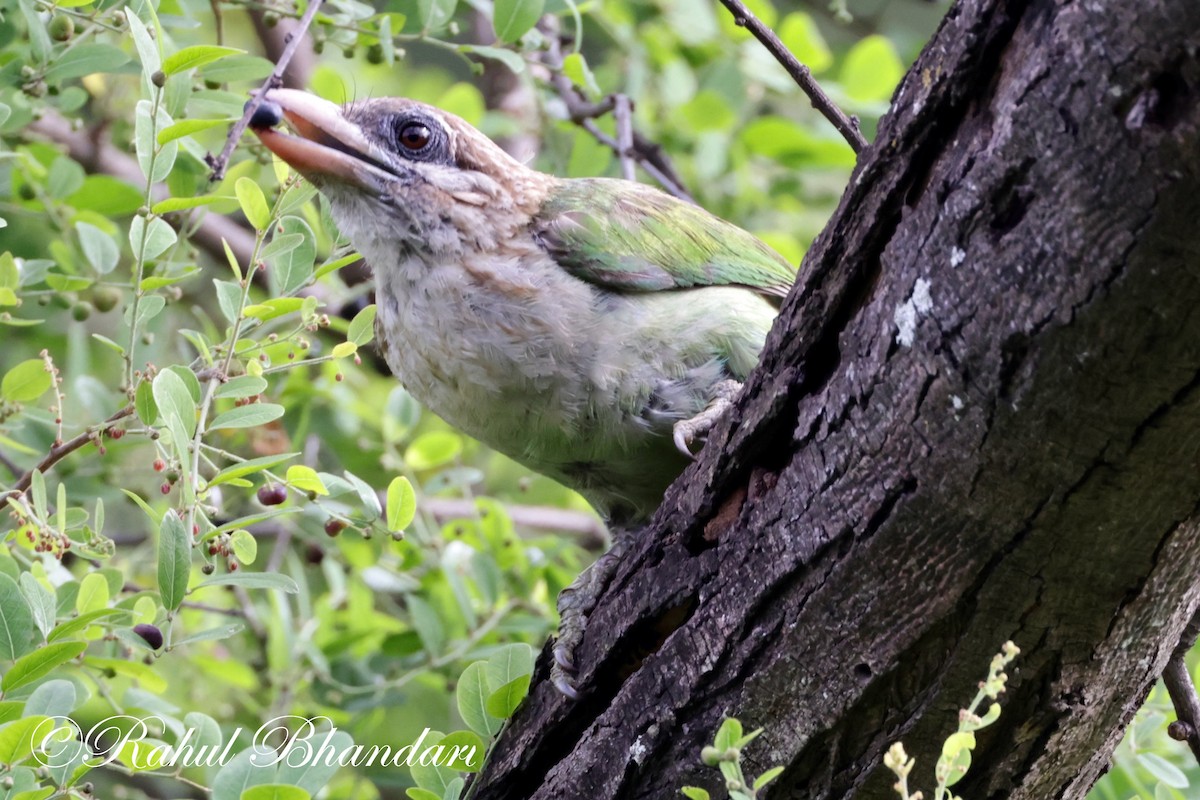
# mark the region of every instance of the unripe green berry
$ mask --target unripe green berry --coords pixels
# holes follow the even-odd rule
[[[366,60],[372,64],[381,64],[384,60],[384,52],[382,44],[376,43],[369,46],[366,52]]]
[[[75,25],[73,20],[70,16],[60,13],[56,13],[51,19],[47,28],[50,37],[56,41],[63,42],[69,41],[73,37],[75,30]]]
[[[92,303],[99,312],[106,313],[116,307],[121,300],[122,294],[119,290],[113,287],[103,286],[95,288],[92,293]]]
[[[73,319],[77,321],[83,321],[87,319],[91,316],[92,309],[92,305],[86,301],[81,301],[73,304],[71,311]]]
[[[278,12],[272,11],[266,11],[263,16],[263,22],[266,27],[273,28],[277,26],[281,18]]]

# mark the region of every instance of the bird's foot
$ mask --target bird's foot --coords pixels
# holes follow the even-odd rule
[[[628,548],[631,537],[627,531],[616,531],[611,549],[603,554],[570,585],[561,592],[558,598],[558,609],[560,616],[559,633],[553,648],[553,662],[551,666],[551,682],[562,694],[572,700],[579,699],[575,681],[578,669],[575,660],[575,650],[581,642],[587,626],[588,618],[597,606],[599,597],[615,573],[621,556]]]
[[[689,419],[676,422],[673,428],[673,440],[678,450],[689,458],[695,458],[690,446],[696,439],[707,435],[717,422],[733,405],[733,401],[741,391],[743,384],[734,380],[726,380],[715,385],[713,392],[713,396],[708,405],[701,413]]]

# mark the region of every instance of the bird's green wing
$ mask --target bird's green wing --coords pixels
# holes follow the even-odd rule
[[[754,236],[700,208],[641,184],[601,178],[565,181],[554,188],[532,223],[537,242],[565,269],[580,279],[617,291],[658,291],[699,286],[736,285],[748,287],[768,296],[784,297],[796,278],[796,268]]]

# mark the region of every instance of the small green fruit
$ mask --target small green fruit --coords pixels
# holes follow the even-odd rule
[[[84,321],[90,317],[93,307],[88,301],[81,301],[74,304],[71,309],[72,317],[77,321]]]
[[[93,291],[91,300],[96,309],[102,313],[107,313],[117,306],[121,302],[122,294],[117,288],[106,286],[95,287]]]
[[[75,25],[73,20],[70,16],[60,13],[56,13],[51,19],[48,25],[47,29],[50,36],[54,41],[65,42],[71,40],[75,32]]]
[[[384,60],[384,53],[382,44],[376,43],[369,46],[366,53],[366,60],[372,64],[381,64]]]

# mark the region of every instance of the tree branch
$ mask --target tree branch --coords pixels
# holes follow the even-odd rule
[[[289,32],[291,37],[278,59],[274,70],[264,83],[260,91],[256,92],[245,108],[242,116],[230,130],[224,148],[216,158],[208,160],[212,171],[209,180],[216,181],[223,178],[228,162],[254,114],[262,103],[265,91],[282,86],[284,82],[284,74],[297,51],[321,5],[321,0],[309,0],[309,4],[294,30]]]
[[[857,119],[845,115],[821,88],[811,74],[811,70],[794,56],[771,29],[763,23],[739,0],[721,0],[722,4],[732,13],[736,25],[746,28],[771,54],[784,68],[810,99],[815,109],[824,116],[844,137],[857,155],[869,144],[860,132]]]

